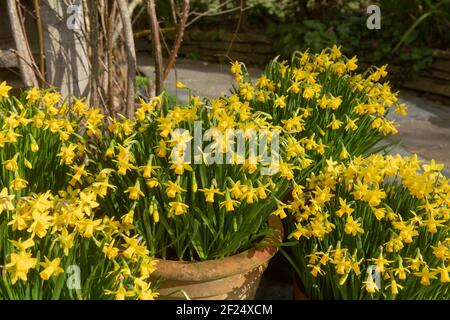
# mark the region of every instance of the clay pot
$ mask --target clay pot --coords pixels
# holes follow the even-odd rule
[[[223,259],[198,262],[187,262],[167,260],[158,260],[157,266],[157,270],[152,274],[152,278],[157,279],[161,277],[163,281],[157,291],[160,293],[161,298],[174,299],[186,299],[186,295],[191,299],[196,300],[214,299],[219,300],[247,300],[254,299],[256,292],[260,282],[261,276],[267,267],[270,259],[274,256],[278,249],[276,245],[282,243],[283,233],[283,229],[282,224],[279,218],[275,216],[270,216],[269,221],[269,227],[276,231],[270,236],[265,237],[261,243],[264,247],[253,248],[238,254]],[[183,290],[187,294],[185,295],[179,291]]]
[[[294,273],[293,276],[293,299],[296,300],[309,300],[309,299],[298,276],[298,275]]]

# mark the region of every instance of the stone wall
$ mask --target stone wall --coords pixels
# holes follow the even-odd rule
[[[434,62],[430,69],[425,72],[415,79],[404,83],[403,87],[419,91],[423,93],[432,95],[445,102],[450,102],[450,51],[435,50],[434,55]]]
[[[186,31],[178,56],[182,58],[187,58],[215,62],[227,62],[230,60],[239,60],[249,65],[262,67],[275,57],[275,52],[273,48],[272,40],[264,35],[249,33],[238,33],[235,37],[233,33],[222,31],[193,31]],[[168,43],[173,43],[175,33],[168,33],[164,35]],[[138,50],[150,50],[149,41],[145,44],[141,42],[138,47]],[[232,45],[228,55],[227,54],[231,42]]]

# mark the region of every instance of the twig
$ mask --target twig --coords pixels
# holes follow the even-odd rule
[[[161,94],[163,90],[163,64],[161,48],[161,43],[159,33],[159,24],[157,18],[155,4],[155,0],[148,0],[148,14],[150,19],[152,34],[152,45],[154,54],[155,62],[155,95],[157,96]]]
[[[139,38],[147,36],[152,34],[152,30],[148,29],[140,31],[134,33],[134,38]],[[174,27],[171,27],[167,28],[160,28],[161,33],[174,31],[178,30]]]
[[[126,12],[127,12],[130,19],[131,19],[133,13],[136,7],[141,4],[143,0],[133,0],[128,6],[127,4],[127,8]],[[118,38],[121,33],[123,28],[123,24],[121,20],[120,20],[114,33],[113,38],[113,44],[115,44]]]
[[[20,0],[16,0],[17,2],[17,10],[20,23],[21,30],[25,40],[26,48],[28,55],[30,58],[30,62],[32,63],[31,67],[32,67],[35,74],[36,75],[40,72],[39,68],[37,65],[32,53],[28,39],[26,31],[24,22],[25,20],[23,14],[23,6],[20,2]],[[27,10],[26,11],[30,14],[28,15],[34,16]],[[46,77],[43,74],[42,77]]]
[[[201,14],[198,15],[186,24],[186,28],[190,26],[194,23],[201,18],[206,17],[216,16],[234,12],[237,11],[241,11],[243,12],[248,10],[252,8],[254,6],[249,6],[247,7],[242,9],[239,7],[229,9],[216,13],[205,14],[207,13]]]
[[[170,54],[170,49],[166,41],[165,40],[163,33],[162,32],[160,33],[161,39],[168,54]],[[177,71],[176,64],[174,64],[173,67],[175,79],[175,82],[178,82],[178,75]],[[178,99],[178,88],[175,88],[175,94],[177,97]]]
[[[177,12],[175,4],[175,1],[174,0],[170,0],[171,11],[173,20],[175,24],[178,24],[177,19]]]
[[[134,0],[128,5],[128,9],[130,18],[132,17],[133,13],[136,8],[137,7],[142,4],[143,0]]]
[[[227,51],[225,55],[228,58],[230,58],[229,55],[231,51],[232,47],[233,44],[236,38],[239,31],[242,19],[244,6],[244,0],[240,0],[240,13],[236,27],[235,31],[231,40],[228,47]]]
[[[135,25],[136,22],[142,13],[145,12],[146,6],[142,6],[138,12],[135,16],[132,21],[132,25]]]
[[[165,81],[174,63],[178,53],[183,37],[187,19],[189,14],[189,9],[190,5],[189,0],[184,0],[183,3],[182,11],[182,15],[180,20],[178,24],[177,33],[173,48],[168,59],[167,65],[166,65],[162,79]]]
[[[106,30],[106,44],[107,48],[106,52],[107,58],[107,65],[106,69],[108,70],[107,75],[107,83],[108,105],[108,109],[110,116],[114,115],[114,79],[113,70],[114,66],[113,61],[113,49],[114,51],[113,45],[114,19],[116,15],[117,6],[112,2],[112,11],[108,19],[108,25]]]
[[[45,77],[45,62],[44,45],[44,41],[43,34],[41,17],[40,13],[40,9],[39,0],[33,0],[34,10],[35,10],[36,24],[38,37],[39,51],[39,68],[41,75]]]
[[[28,67],[32,69],[33,67],[33,66],[30,62],[26,60],[26,58],[21,55],[17,50],[13,49],[10,50],[17,56],[18,60],[23,61],[23,63],[27,65]],[[39,78],[39,79],[45,86],[49,87],[52,85],[39,73],[34,74]],[[21,72],[20,75],[22,75]]]
[[[116,17],[116,5],[114,1],[113,6],[113,10],[111,13],[109,10],[108,3],[104,0],[100,0],[97,4],[97,8],[99,16],[99,37],[98,41],[99,53],[99,81],[98,79],[99,86],[98,90],[99,100],[103,109],[111,116],[114,114],[109,109],[109,103],[110,103],[108,99],[109,95],[108,87],[109,75],[109,62],[107,44],[108,31],[107,27],[107,23],[104,19],[108,17],[112,19]]]
[[[227,0],[227,1],[220,3],[217,7],[213,8],[210,9],[204,12],[198,12],[194,11],[190,12],[190,15],[202,15],[209,14],[221,8],[226,6],[230,3],[234,1],[235,0]]]
[[[37,86],[38,82],[34,71],[32,67],[33,66],[32,57],[30,57],[30,54],[27,49],[27,42],[24,35],[21,22],[19,18],[16,4],[16,0],[7,0],[7,8],[10,20],[12,33],[15,41],[16,49],[18,53],[21,57],[19,60],[19,67],[21,71],[23,81],[26,87],[30,87]]]
[[[165,39],[164,35],[162,31],[163,28],[160,28],[160,38],[161,42],[164,47],[165,51],[166,51],[167,55],[170,55],[171,50],[167,43],[167,41]]]
[[[137,64],[136,59],[135,47],[132,28],[131,23],[131,19],[129,14],[126,0],[117,0],[118,7],[122,22],[124,34],[125,46],[127,54],[128,69],[127,72],[127,115],[130,119],[133,115],[135,107],[135,91],[136,69]]]

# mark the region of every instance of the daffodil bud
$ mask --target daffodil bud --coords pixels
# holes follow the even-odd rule
[[[154,204],[153,217],[154,222],[157,223],[159,222],[159,214],[158,209],[156,205],[157,204]]]
[[[340,286],[344,285],[347,280],[349,273],[346,273],[345,275],[340,278],[339,283]]]
[[[150,203],[149,208],[149,215],[152,216],[154,212],[155,208],[153,203],[154,202]]]
[[[24,159],[24,163],[25,165],[28,169],[32,169],[32,165],[31,162],[26,159]]]
[[[341,160],[342,159],[347,159],[349,156],[348,152],[345,147],[343,147],[341,152],[339,156]]]
[[[192,177],[192,190],[194,193],[197,192],[198,188],[198,185],[197,184],[195,172],[193,170]]]
[[[114,156],[115,152],[114,154],[114,143],[111,143],[107,150],[106,151],[105,156],[110,158]]]

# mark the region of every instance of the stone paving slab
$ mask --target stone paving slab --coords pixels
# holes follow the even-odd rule
[[[230,64],[222,64],[196,61],[179,59],[176,64],[176,68],[170,72],[165,84],[165,89],[170,92],[176,94],[181,101],[187,101],[187,89],[176,89],[176,81],[180,81],[190,87],[194,95],[205,96],[213,98],[230,93],[230,88],[235,82],[230,70]],[[140,55],[138,59],[139,70],[147,76],[154,79],[154,70],[153,61],[151,57],[147,55]],[[255,76],[261,73],[260,69],[249,68],[249,72]]]
[[[391,115],[390,117],[399,123],[398,134],[396,138],[400,139],[401,147],[410,153],[416,153],[425,160],[429,160],[434,159],[438,162],[444,164],[446,169],[446,175],[449,176],[450,162],[450,106],[446,106],[440,103],[429,100],[409,91],[403,90],[400,95],[400,101],[408,106],[408,114],[405,118],[397,115]]]

